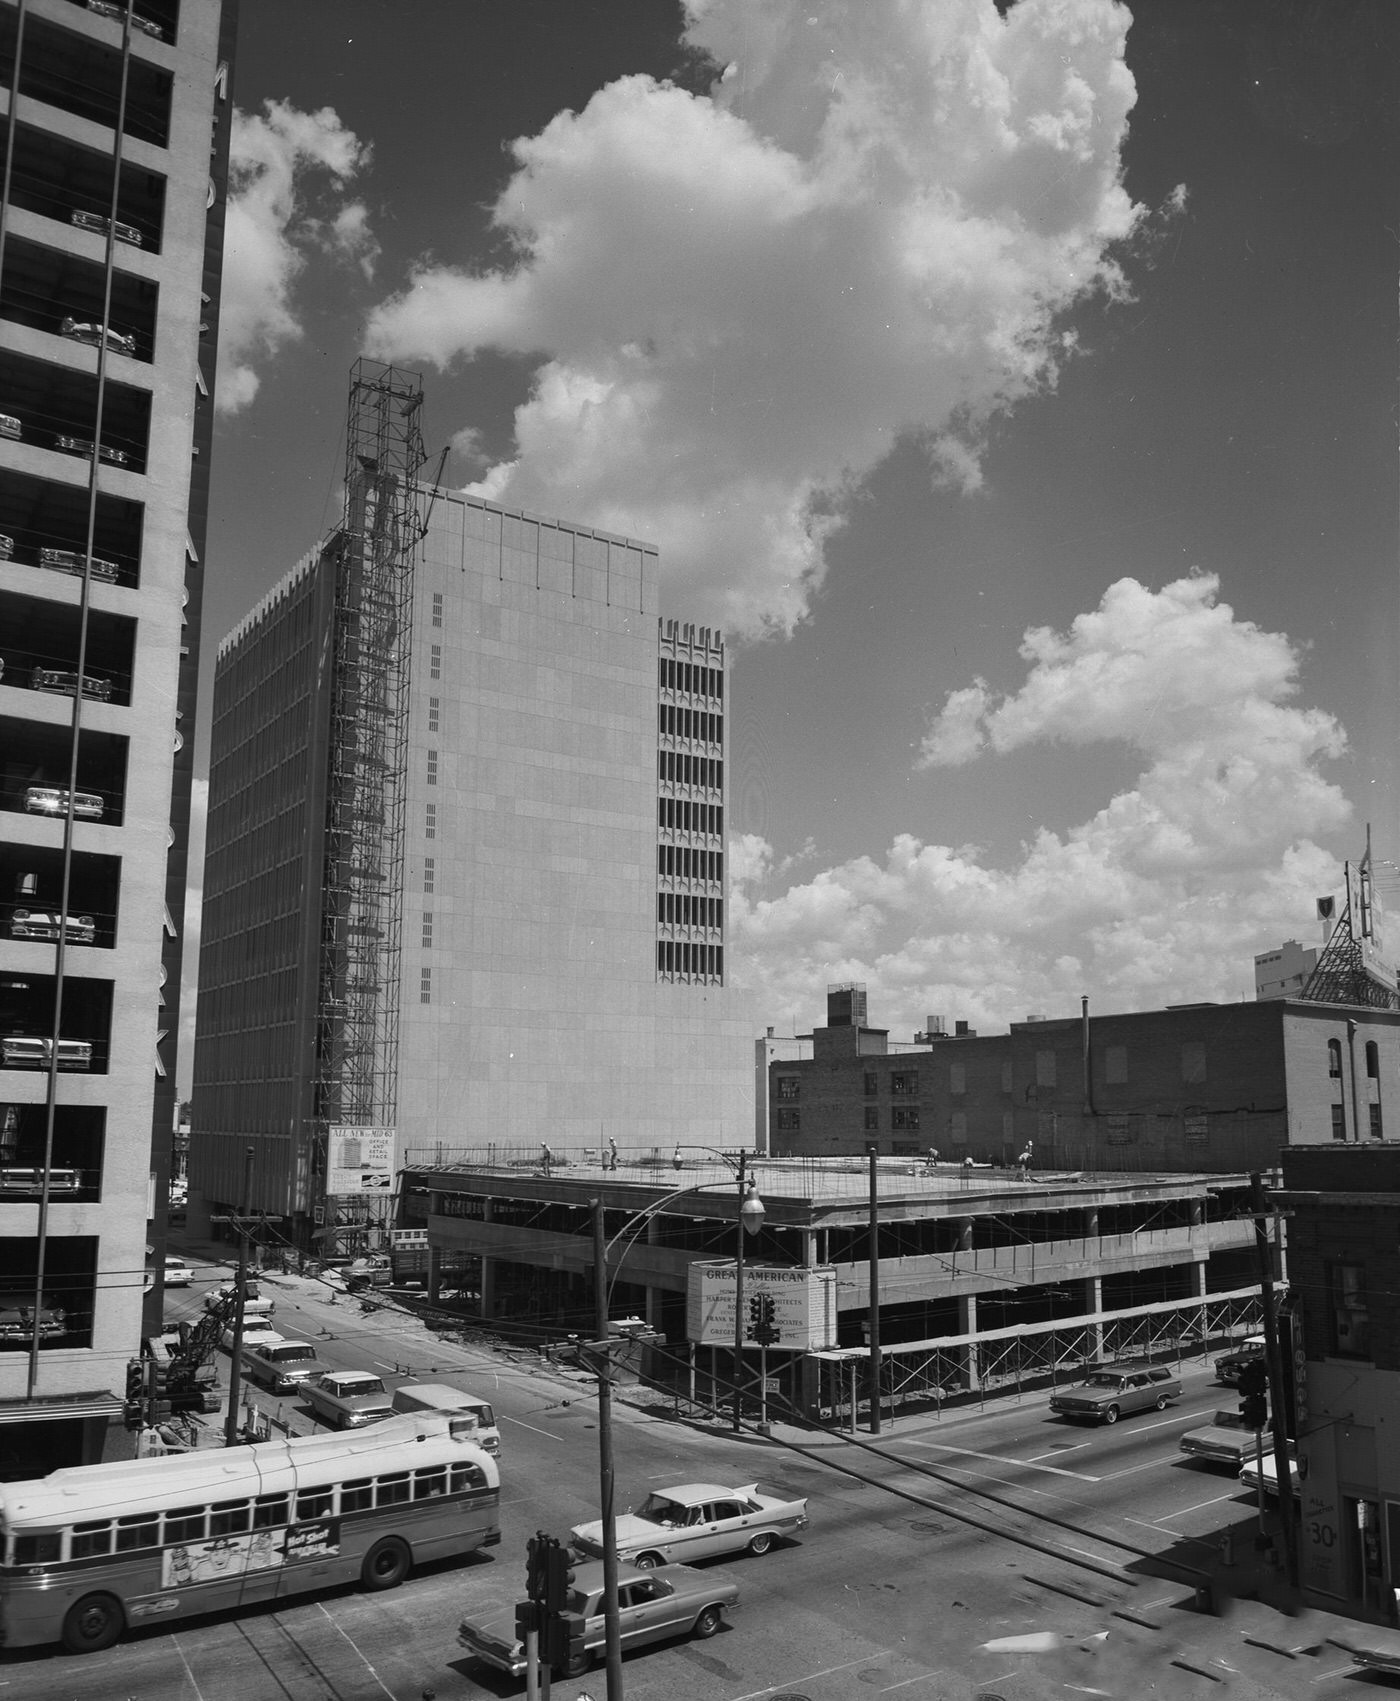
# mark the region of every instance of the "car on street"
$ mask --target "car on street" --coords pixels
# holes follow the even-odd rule
[[[9,560],[13,558],[14,538],[6,534],[0,534],[0,560]]]
[[[244,1321],[242,1344],[245,1349],[252,1345],[273,1344],[285,1339],[267,1318],[249,1317]],[[225,1350],[232,1352],[234,1344],[234,1325],[231,1321],[222,1332],[221,1344]]]
[[[276,1310],[275,1301],[263,1295],[255,1283],[247,1282],[244,1291],[243,1313],[246,1321],[255,1317],[270,1318]],[[237,1282],[226,1282],[206,1292],[203,1298],[204,1309],[213,1311],[227,1300],[233,1299],[237,1293]]]
[[[1350,1656],[1356,1665],[1365,1669],[1400,1676],[1400,1631],[1386,1626],[1357,1623],[1327,1635],[1327,1642]]]
[[[18,417],[0,412],[0,436],[16,439],[20,439],[22,435],[22,422]]]
[[[1237,1386],[1244,1367],[1263,1358],[1265,1354],[1265,1338],[1262,1334],[1247,1337],[1233,1348],[1215,1359],[1213,1366],[1217,1381],[1228,1386]]]
[[[258,1383],[274,1393],[284,1393],[296,1390],[306,1381],[325,1372],[326,1366],[317,1358],[315,1349],[310,1343],[289,1339],[271,1343],[260,1343],[245,1347],[243,1354],[244,1374],[251,1381]]]
[[[1271,1439],[1265,1439],[1262,1461],[1257,1460],[1253,1452],[1248,1456],[1239,1473],[1239,1482],[1252,1492],[1256,1492],[1260,1484],[1262,1473],[1262,1486],[1265,1496],[1276,1496],[1278,1491],[1278,1477]],[[1301,1491],[1301,1480],[1294,1449],[1290,1442],[1288,1449],[1290,1483],[1295,1496]]]
[[[727,1553],[764,1554],[782,1538],[791,1537],[808,1525],[807,1499],[790,1500],[760,1493],[756,1484],[733,1488],[706,1483],[688,1483],[652,1492],[638,1509],[616,1517],[617,1557],[641,1568],[686,1563]],[[602,1558],[602,1522],[591,1522],[574,1527],[569,1534],[572,1547],[587,1558]]]
[[[679,1564],[649,1570],[621,1562],[617,1568],[619,1617],[622,1652],[687,1633],[702,1639],[712,1636],[724,1625],[724,1612],[738,1604],[738,1586],[720,1573],[697,1571]],[[582,1649],[562,1667],[564,1676],[578,1676],[604,1651],[603,1568],[601,1561],[577,1565],[566,1611],[578,1615],[577,1627],[582,1629]],[[526,1673],[525,1651],[510,1619],[503,1615],[499,1620],[463,1621],[458,1632],[458,1644],[488,1664],[518,1679]]]
[[[1227,1466],[1237,1473],[1255,1452],[1255,1430],[1247,1425],[1237,1410],[1220,1409],[1216,1411],[1210,1423],[1187,1432],[1181,1436],[1178,1445],[1180,1451],[1205,1463]],[[1271,1448],[1271,1428],[1267,1423],[1262,1431],[1264,1448]]]
[[[168,1254],[164,1259],[164,1284],[167,1288],[177,1286],[190,1286],[194,1278],[194,1270],[183,1258]]]
[[[1053,1393],[1049,1403],[1051,1411],[1069,1419],[1114,1424],[1120,1417],[1149,1409],[1162,1410],[1182,1393],[1181,1382],[1166,1366],[1123,1365],[1097,1367],[1079,1384]]]
[[[324,1372],[302,1384],[300,1395],[318,1420],[335,1429],[354,1428],[377,1422],[395,1415],[391,1397],[380,1377],[365,1371],[338,1370]]]

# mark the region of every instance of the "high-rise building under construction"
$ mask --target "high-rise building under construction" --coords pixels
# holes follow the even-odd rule
[[[191,1160],[191,1211],[240,1203],[251,1150],[251,1207],[284,1217],[290,1238],[323,1246],[341,1221],[350,1232],[404,1155],[468,1147],[529,1155],[586,1148],[748,1144],[753,1130],[753,1026],[725,965],[728,662],[721,634],[662,617],[654,547],[434,489],[422,473],[417,377],[362,361],[351,383],[345,519],[225,640],[217,656]]]

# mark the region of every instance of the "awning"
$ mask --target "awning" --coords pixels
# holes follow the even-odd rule
[[[29,1400],[0,1400],[0,1424],[95,1417],[117,1417],[124,1413],[124,1401],[107,1391],[80,1394],[47,1396]]]

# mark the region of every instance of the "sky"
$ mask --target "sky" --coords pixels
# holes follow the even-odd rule
[[[1253,997],[1253,956],[1289,938],[1318,943],[1315,906],[1373,834],[1381,897],[1400,885],[1396,426],[1400,11],[1386,0],[870,0],[473,0],[242,0],[204,632],[207,695],[216,643],[339,516],[349,368],[362,353],[424,374],[424,434],[453,487],[659,545],[664,613],[725,629],[731,646],[730,973],[779,1035],[823,1022],[828,984],[865,984],[871,1022],[907,1039],[933,1014],[991,1033],[1023,1018]]]

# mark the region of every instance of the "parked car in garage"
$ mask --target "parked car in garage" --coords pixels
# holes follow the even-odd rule
[[[1116,1367],[1099,1367],[1080,1384],[1064,1390],[1056,1390],[1049,1402],[1051,1411],[1071,1419],[1116,1423],[1120,1417],[1148,1409],[1164,1410],[1169,1402],[1180,1397],[1183,1387],[1173,1372],[1165,1366],[1127,1365]]]

